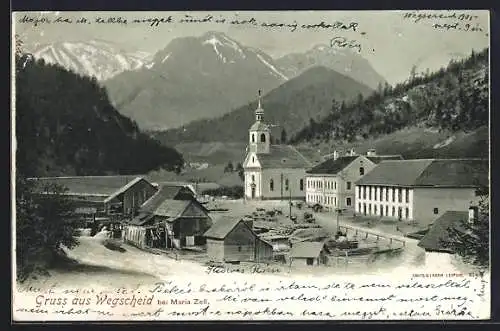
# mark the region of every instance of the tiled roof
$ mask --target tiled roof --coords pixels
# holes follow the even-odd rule
[[[230,217],[222,217],[217,220],[207,231],[203,236],[207,238],[218,239],[223,240],[239,223],[244,221],[239,218],[228,216]]]
[[[366,156],[369,160],[377,164],[383,161],[392,160],[403,160],[403,157],[400,155],[377,155],[375,156]]]
[[[162,185],[157,192],[140,207],[140,212],[153,212],[161,205],[163,201],[168,200],[174,200],[179,193],[184,189],[184,186],[176,185]],[[193,192],[190,190],[189,188],[189,192]]]
[[[292,146],[288,145],[270,145],[270,153],[266,154],[262,153],[258,154],[258,159],[260,163],[263,168],[308,168],[313,165],[298,151]]]
[[[360,156],[342,156],[336,159],[332,158],[325,161],[317,165],[306,173],[313,174],[336,174],[342,170]]]
[[[154,215],[167,217],[172,218],[176,218],[182,215],[182,214],[186,209],[193,201],[185,200],[172,200],[166,199],[168,200],[163,200],[163,202],[152,212]]]
[[[73,177],[54,177],[34,178],[30,179],[40,183],[55,184],[63,186],[68,189],[68,194],[75,195],[94,195],[109,196],[111,195],[138,177],[136,176],[77,176]]]
[[[290,251],[290,257],[295,258],[317,258],[322,250],[326,245],[322,242],[300,242],[298,243],[294,243]]]
[[[481,159],[418,159],[414,160],[384,161],[379,164],[371,171],[355,183],[358,185],[379,185],[398,186],[421,187],[476,187],[480,185],[488,185],[488,164],[487,160]]]
[[[456,211],[447,211],[442,216],[435,220],[426,235],[422,238],[418,244],[418,246],[429,251],[447,252],[451,252],[449,248],[445,247],[444,243],[452,241],[448,230],[454,228],[462,232],[463,228],[460,223],[468,220],[468,212]]]
[[[126,191],[137,183],[141,181],[145,181],[145,179],[141,177],[136,177],[136,178],[120,188],[116,191],[111,194],[105,201],[106,203],[110,201]]]

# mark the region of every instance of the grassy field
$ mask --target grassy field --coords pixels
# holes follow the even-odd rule
[[[193,142],[191,143],[184,143],[176,145],[175,148],[182,153],[186,161],[191,162],[206,162],[210,164],[226,164],[231,161],[235,167],[238,162],[244,163],[246,143],[236,142]]]
[[[441,131],[425,128],[415,127],[405,129],[374,139],[351,143],[329,142],[323,142],[312,145],[302,145],[298,148],[301,152],[312,160],[318,160],[321,155],[332,154],[334,150],[343,151],[348,151],[353,148],[357,153],[364,154],[370,149],[375,148],[378,154],[401,154],[405,158],[443,158],[488,157],[488,149],[489,133],[487,127],[482,127],[474,131],[466,133],[461,131],[453,133],[446,131]]]

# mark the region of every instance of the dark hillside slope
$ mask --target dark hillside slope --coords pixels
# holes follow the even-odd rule
[[[27,61],[27,56],[17,57],[16,92],[16,109],[17,171],[26,176],[79,175],[96,175],[142,173],[159,168],[178,170],[183,164],[182,155],[172,148],[164,146],[140,131],[135,123],[122,115],[111,105],[106,92],[97,82],[95,78],[80,76],[57,65],[46,65],[43,60],[36,61]]]

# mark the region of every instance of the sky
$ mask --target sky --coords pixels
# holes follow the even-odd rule
[[[13,19],[14,31],[30,42],[51,43],[57,41],[85,41],[91,39],[100,39],[118,44],[125,50],[135,51],[139,50],[153,53],[165,47],[174,38],[190,36],[199,36],[209,31],[219,31],[247,46],[258,48],[275,58],[291,53],[304,52],[319,44],[329,45],[332,38],[341,37],[361,46],[360,54],[369,61],[376,71],[392,84],[406,80],[413,66],[417,66],[419,71],[436,70],[445,65],[452,59],[467,56],[473,50],[479,51],[489,46],[489,11],[462,11],[308,11],[198,12],[49,12],[16,13]],[[145,23],[132,23],[133,18],[155,18],[172,16],[172,22],[151,26]],[[111,24],[95,23],[97,16],[106,19],[113,17],[120,17],[127,20],[127,24],[115,23]],[[328,27],[306,28],[302,25],[314,25],[322,22],[332,25],[336,22],[341,22],[347,29]],[[31,22],[18,22],[26,15],[32,18],[47,18],[52,23],[41,23],[36,26]],[[199,19],[212,15],[211,22],[179,22],[187,15]],[[292,25],[297,24],[296,30],[292,32],[293,27],[285,26],[262,26],[262,22]],[[243,21],[255,18],[256,24],[247,23],[236,25],[229,22],[236,20]],[[73,23],[54,23],[55,17],[70,18]],[[75,23],[81,17],[86,18],[90,23]],[[225,23],[213,23],[217,20],[225,19]]]

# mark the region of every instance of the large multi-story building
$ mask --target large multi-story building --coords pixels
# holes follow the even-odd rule
[[[258,107],[255,112],[256,120],[249,130],[249,143],[245,160],[243,164],[244,172],[244,187],[245,199],[299,199],[303,200],[305,197],[305,171],[313,165],[291,145],[275,145],[271,144],[271,127],[263,122],[264,111],[261,106],[260,93],[259,95]]]
[[[402,159],[401,155],[377,155],[375,150],[371,150],[365,155],[356,155],[352,150],[346,155],[340,155],[337,151],[333,153],[333,157],[319,164],[307,171],[306,184],[306,202],[309,204],[320,204],[330,209],[341,209],[345,211],[354,211],[355,199],[355,182],[375,167],[380,161],[385,160]]]
[[[416,221],[421,224],[430,224],[448,210],[467,211],[471,205],[478,203],[479,197],[478,189],[489,186],[488,175],[488,161],[483,159],[418,159],[414,160],[385,161],[380,163],[371,171],[356,182],[356,199],[355,210],[357,214],[377,217],[392,218],[404,221]]]

